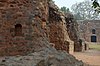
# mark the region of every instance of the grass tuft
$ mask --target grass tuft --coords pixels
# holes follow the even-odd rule
[[[100,44],[89,44],[89,48],[92,49],[99,50],[100,52]]]

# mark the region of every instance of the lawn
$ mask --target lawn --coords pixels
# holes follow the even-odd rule
[[[100,44],[89,44],[89,48],[92,49],[99,50],[100,52]]]

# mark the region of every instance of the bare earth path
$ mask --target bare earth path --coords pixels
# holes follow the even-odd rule
[[[73,55],[79,60],[81,60],[87,64],[89,64],[89,66],[100,66],[100,51],[96,50],[87,50],[89,51],[81,52],[75,52]]]

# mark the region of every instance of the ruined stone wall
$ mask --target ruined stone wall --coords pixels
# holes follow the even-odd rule
[[[79,36],[78,29],[78,25],[72,14],[68,13],[66,15],[66,25],[68,33],[69,36],[72,41],[74,41],[74,51],[82,51],[82,44],[79,43]]]
[[[16,55],[20,54],[22,55],[26,53],[37,51],[40,49],[37,50],[35,49],[41,47],[42,48],[43,43],[40,42],[44,40],[45,39],[40,39],[40,40],[36,38],[40,38],[45,36],[45,33],[42,31],[45,30],[41,27],[43,27],[43,24],[41,23],[45,23],[47,20],[47,18],[46,17],[48,13],[47,0],[37,0],[39,1],[35,0],[0,0],[0,55]],[[38,45],[41,43],[41,44],[39,47]]]
[[[71,55],[63,51],[58,51],[54,48],[50,46],[50,44],[47,39],[48,39],[47,37],[49,36],[48,33],[49,30],[46,24],[47,24],[48,20],[47,21],[48,15],[48,5],[47,0],[0,0],[0,56],[4,56],[2,57],[0,57],[0,66],[75,66],[83,66],[83,62],[77,60]],[[61,31],[62,32],[58,32],[62,34],[61,37],[64,36],[63,31],[61,23],[60,23],[59,27]],[[62,40],[66,38],[64,38],[59,39]],[[9,55],[13,55],[14,56],[9,56]],[[70,44],[68,43],[66,42],[66,44]]]
[[[49,5],[49,20],[50,34],[49,32],[50,43],[54,43],[55,44],[55,48],[58,50],[64,50],[68,52],[69,53],[73,53],[73,49],[74,51],[73,47],[74,47],[73,41],[71,41],[67,32],[66,24],[64,23],[66,23],[65,20],[65,15],[61,12],[59,10],[56,5],[50,2]]]
[[[1,4],[0,9],[0,28],[0,55],[16,55],[20,54],[22,55],[31,52],[38,51],[42,49],[43,46],[44,48],[48,38],[49,41],[50,39],[50,43],[54,43],[56,48],[56,49],[61,50],[66,50],[68,52],[73,52],[73,47],[74,47],[73,43],[70,39],[70,38],[76,43],[78,42],[74,40],[77,39],[77,35],[72,32],[69,31],[74,30],[76,29],[72,26],[74,26],[74,22],[72,25],[71,23],[71,29],[67,28],[69,27],[66,28],[65,15],[61,12],[60,12],[58,8],[54,3],[49,3],[48,5],[48,1],[46,0],[42,1],[44,0],[35,1],[37,0],[15,0],[17,1],[9,0],[1,0],[0,3]],[[68,32],[67,34],[67,30],[69,30]],[[67,23],[68,25],[70,24],[68,23]],[[47,6],[49,5],[49,7]],[[73,36],[73,40],[72,38]]]

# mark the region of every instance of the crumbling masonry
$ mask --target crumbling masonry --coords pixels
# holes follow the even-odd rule
[[[83,66],[83,62],[77,60],[71,55],[66,52],[73,53],[74,42],[71,40],[67,31],[65,18],[63,14],[56,9],[54,3],[50,2],[47,0],[0,0],[0,56],[4,56],[1,58],[0,59],[0,66]],[[65,50],[66,51],[61,51],[63,50]],[[54,5],[54,9],[53,7]],[[58,51],[59,49],[60,51]]]
[[[45,39],[49,41],[57,50],[64,50],[68,52],[69,53],[73,53],[74,49],[75,51],[79,51],[80,46],[78,44],[78,38],[76,33],[74,32],[77,32],[74,27],[74,23],[72,24],[68,23],[71,22],[66,19],[68,19],[70,20],[68,15],[66,18],[66,15],[59,11],[58,7],[53,3],[51,2],[46,1],[48,0],[43,1],[41,0],[38,2],[35,0],[15,0],[17,1],[11,0],[0,0],[0,55],[24,55],[33,52],[41,50],[45,45],[42,43],[41,42],[45,40]],[[69,25],[71,26],[68,26]],[[71,28],[73,29],[70,29]]]

